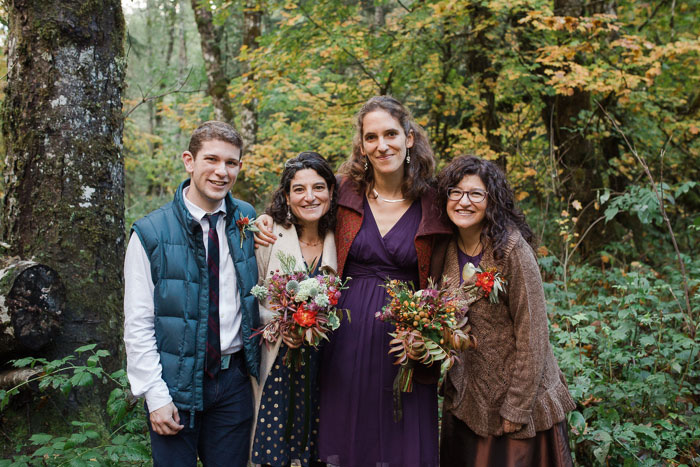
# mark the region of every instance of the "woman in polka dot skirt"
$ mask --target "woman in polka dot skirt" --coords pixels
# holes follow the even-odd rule
[[[251,461],[262,466],[287,467],[294,461],[306,467],[319,465],[317,450],[319,398],[318,377],[319,351],[309,347],[301,347],[302,363],[298,370],[290,368],[283,362],[288,348],[280,339],[272,348],[263,346],[260,383],[253,381],[256,404],[256,421],[253,431]],[[295,257],[298,264],[315,265],[312,276],[325,272],[334,273],[337,267],[335,241],[333,237],[336,209],[336,180],[328,163],[316,152],[304,152],[287,162],[271,204],[265,212],[273,218],[273,232],[277,240],[273,245],[259,248],[256,252],[259,280],[263,281],[272,272],[281,268],[277,252],[282,251]],[[260,308],[262,325],[266,324],[275,314],[262,301]]]

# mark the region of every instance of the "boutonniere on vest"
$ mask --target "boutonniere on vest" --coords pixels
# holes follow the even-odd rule
[[[240,246],[242,249],[244,240],[247,239],[246,232],[260,232],[255,223],[256,218],[250,218],[246,216],[245,217],[241,215],[241,216],[236,222],[240,232]]]
[[[507,282],[496,268],[491,268],[484,270],[478,267],[474,267],[471,263],[467,263],[462,271],[462,277],[465,283],[474,276],[476,275],[476,281],[472,284],[466,286],[468,291],[475,294],[479,289],[484,292],[484,297],[488,298],[492,304],[498,303],[499,299],[499,294],[504,293]]]

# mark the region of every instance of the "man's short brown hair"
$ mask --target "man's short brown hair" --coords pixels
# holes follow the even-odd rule
[[[241,158],[243,151],[243,144],[241,136],[234,127],[224,122],[216,121],[207,121],[202,124],[192,133],[189,144],[188,150],[192,155],[194,159],[205,142],[214,140],[223,141],[231,144],[241,150]]]

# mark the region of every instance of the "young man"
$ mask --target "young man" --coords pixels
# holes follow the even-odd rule
[[[249,375],[258,377],[259,343],[250,335],[259,324],[258,305],[250,291],[257,281],[257,269],[251,233],[241,242],[241,231],[235,221],[243,217],[253,218],[256,213],[250,204],[234,198],[229,192],[241,168],[242,140],[234,128],[226,123],[211,121],[203,124],[193,132],[188,149],[181,155],[189,178],[179,186],[173,201],[137,221],[133,226],[125,261],[125,340],[127,356],[127,371],[133,394],[146,399],[154,465],[195,466],[198,455],[204,465],[243,466],[247,465],[253,404]]]

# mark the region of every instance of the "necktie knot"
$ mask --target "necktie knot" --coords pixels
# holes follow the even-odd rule
[[[220,212],[216,212],[218,213],[204,215],[206,216],[205,217],[208,221],[210,225],[210,229],[216,229],[216,226],[218,222],[218,219],[221,214]]]

